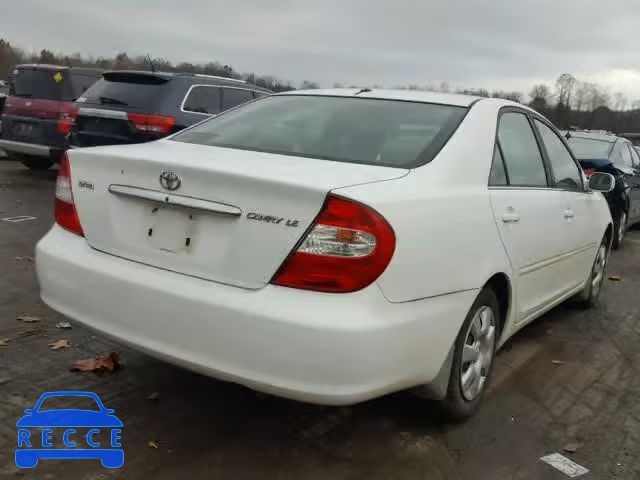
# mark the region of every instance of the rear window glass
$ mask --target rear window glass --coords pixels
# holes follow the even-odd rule
[[[32,69],[26,68],[13,71],[10,94],[17,97],[39,99],[61,101],[71,101],[74,99],[71,85],[71,81],[68,75],[64,70],[58,71],[51,69]]]
[[[608,159],[613,143],[601,140],[576,137],[573,136],[568,139],[568,143],[577,159]]]
[[[82,95],[77,102],[99,105],[105,105],[126,106],[152,113],[162,99],[166,91],[169,81],[144,75],[123,75],[121,76],[110,76],[99,80]]]
[[[190,143],[347,162],[406,168],[410,168],[424,163],[423,158],[435,155],[442,147],[463,118],[467,110],[463,107],[412,102],[346,97],[298,96],[289,95],[266,97],[211,119],[174,136],[172,140]]]

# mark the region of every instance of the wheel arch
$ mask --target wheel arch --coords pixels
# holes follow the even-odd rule
[[[606,227],[604,235],[607,239],[608,247],[611,248],[611,244],[613,239],[613,223],[609,222]]]
[[[513,302],[512,286],[509,277],[504,272],[500,272],[494,274],[485,284],[483,288],[491,288],[498,300],[500,309],[499,328],[499,336],[503,333],[508,321]]]

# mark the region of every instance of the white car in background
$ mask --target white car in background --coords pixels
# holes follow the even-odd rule
[[[535,111],[505,100],[426,92],[339,89],[279,94],[251,102],[161,141],[145,144],[73,150],[62,163],[56,189],[56,224],[37,246],[37,269],[43,300],[55,310],[110,337],[187,368],[276,395],[321,404],[350,404],[414,386],[422,394],[440,400],[453,417],[467,417],[477,408],[489,380],[496,348],[523,326],[573,295],[589,306],[600,293],[612,232],[611,216],[601,191],[612,189],[614,179],[608,174],[594,174],[587,184],[579,166],[555,128]]]

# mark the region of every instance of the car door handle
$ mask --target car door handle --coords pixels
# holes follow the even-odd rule
[[[564,217],[568,219],[570,218],[574,218],[575,217],[575,213],[572,210],[568,209],[564,211]]]
[[[519,214],[512,212],[508,212],[510,213],[504,213],[502,216],[502,221],[505,223],[517,223],[521,220]]]

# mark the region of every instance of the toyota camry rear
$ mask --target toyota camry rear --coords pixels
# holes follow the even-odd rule
[[[37,246],[37,266],[43,300],[54,309],[87,326],[167,361],[276,395],[323,404],[349,404],[411,387],[436,398],[452,397],[447,388],[450,372],[461,373],[468,390],[477,392],[463,407],[449,401],[458,415],[468,414],[480,398],[498,340],[501,303],[482,289],[500,271],[509,276],[510,265],[496,227],[486,184],[491,164],[499,102],[454,95],[349,90],[282,94],[257,100],[165,139],[147,144],[80,149],[69,152],[61,165],[56,191],[56,224]],[[472,346],[459,339],[469,324]]]

